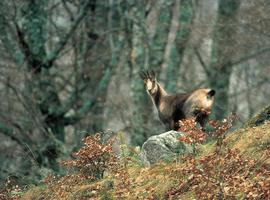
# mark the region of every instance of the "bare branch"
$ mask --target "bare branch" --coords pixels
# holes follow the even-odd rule
[[[210,77],[210,71],[206,65],[200,54],[199,50],[198,50],[195,46],[194,51],[200,63],[204,70],[208,77],[209,75]]]
[[[24,142],[14,134],[14,130],[13,129],[8,127],[5,125],[3,124],[5,123],[0,122],[0,133],[1,133],[8,137],[19,144],[26,152],[29,149],[25,148],[25,142]]]
[[[246,56],[244,56],[235,61],[233,61],[230,63],[228,64],[231,66],[237,65],[248,60],[256,57],[267,52],[270,52],[270,47],[265,48],[261,49],[256,52],[250,54]]]
[[[95,106],[97,102],[97,99],[101,91],[103,91],[103,87],[107,85],[112,75],[113,71],[113,69],[109,67],[108,67],[105,72],[96,89],[93,94],[92,98],[90,99],[79,109],[77,114],[71,116],[65,117],[65,125],[68,125],[76,123],[84,117],[87,112],[93,108],[93,106]]]
[[[63,6],[69,15],[69,16],[72,22],[74,19],[74,18],[73,14],[66,1],[65,0],[61,0],[61,1],[63,5]]]
[[[67,34],[61,38],[61,39],[54,49],[48,56],[46,61],[45,62],[45,66],[51,66],[53,63],[57,58],[59,54],[65,46],[66,45],[68,41],[71,37],[82,20],[86,14],[88,10],[88,8],[91,4],[91,2],[92,1],[88,0],[83,6],[80,10],[77,17],[76,18],[71,26],[71,27]]]
[[[24,33],[19,27],[17,23],[15,23],[16,30],[18,39],[19,41],[19,45],[21,48],[22,52],[23,52],[27,62],[28,62],[29,66],[33,67],[34,68],[34,72],[40,72],[42,64],[42,62],[35,57],[31,51],[29,46],[25,39],[25,37]]]

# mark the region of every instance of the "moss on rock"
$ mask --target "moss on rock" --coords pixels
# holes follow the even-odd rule
[[[254,127],[258,126],[270,120],[270,105],[266,107],[256,114],[255,116],[248,120],[244,126],[245,128]]]

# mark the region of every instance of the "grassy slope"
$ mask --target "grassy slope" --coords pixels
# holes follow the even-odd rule
[[[121,195],[125,199],[150,199],[151,193],[155,193],[161,199],[165,191],[176,184],[170,177],[174,175],[173,170],[184,164],[175,162],[167,164],[160,163],[150,168],[145,168],[141,167],[134,162],[133,166],[129,166],[129,170],[131,185],[128,191],[124,189],[118,191],[117,195],[115,192],[109,185],[110,176],[102,181],[94,183],[88,183],[79,179],[74,176],[66,177],[62,178],[59,182],[55,182],[53,188],[44,186],[34,187],[28,190],[24,195],[22,199],[28,200],[35,199],[103,199],[120,199],[112,196]],[[245,157],[250,158],[260,158],[263,152],[270,148],[270,121],[257,127],[253,127],[244,129],[240,129],[229,135],[225,140],[229,147],[234,148],[238,148]],[[213,151],[214,144],[206,144],[203,149],[202,155],[206,155]],[[181,199],[193,199],[191,194],[189,192],[186,196],[182,196]],[[266,163],[270,164],[269,158]],[[113,184],[117,185],[117,181]]]

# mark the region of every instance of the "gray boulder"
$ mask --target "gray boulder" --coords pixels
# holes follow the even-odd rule
[[[180,155],[191,153],[193,152],[193,148],[188,144],[179,141],[179,137],[180,138],[186,135],[185,134],[180,132],[173,131],[170,131],[157,135],[152,136],[143,144],[141,152],[141,158],[144,165],[149,166],[159,161],[164,160],[162,161],[170,160]]]

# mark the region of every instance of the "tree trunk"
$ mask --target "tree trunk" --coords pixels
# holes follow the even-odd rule
[[[129,31],[132,33],[132,37],[130,53],[131,66],[132,72],[131,86],[133,103],[134,105],[132,121],[131,120],[132,128],[132,142],[137,145],[139,145],[143,143],[149,135],[149,126],[148,128],[149,119],[151,119],[152,113],[152,107],[151,102],[148,97],[144,87],[143,81],[139,78],[139,72],[148,68],[149,64],[149,52],[148,45],[144,41],[146,40],[144,20],[145,20],[145,12],[143,12],[143,5],[141,2],[137,2],[135,7],[131,7],[130,14],[132,14],[132,29],[127,31]]]
[[[240,0],[219,0],[217,20],[215,27],[213,39],[211,57],[211,61],[208,76],[209,86],[217,91],[215,101],[215,107],[213,115],[217,119],[222,119],[227,115],[228,109],[229,98],[228,94],[229,90],[230,78],[232,71],[232,67],[231,63],[234,55],[235,54],[234,50],[236,29],[235,22],[237,20],[236,15],[238,10],[240,6]]]
[[[161,66],[161,80],[163,80],[165,87],[167,91],[173,93],[177,92],[177,85],[179,74],[180,68],[190,35],[194,17],[195,6],[192,1],[176,1],[172,6],[172,16],[170,29],[168,33],[168,37],[166,47],[164,51],[164,57],[163,62]]]

